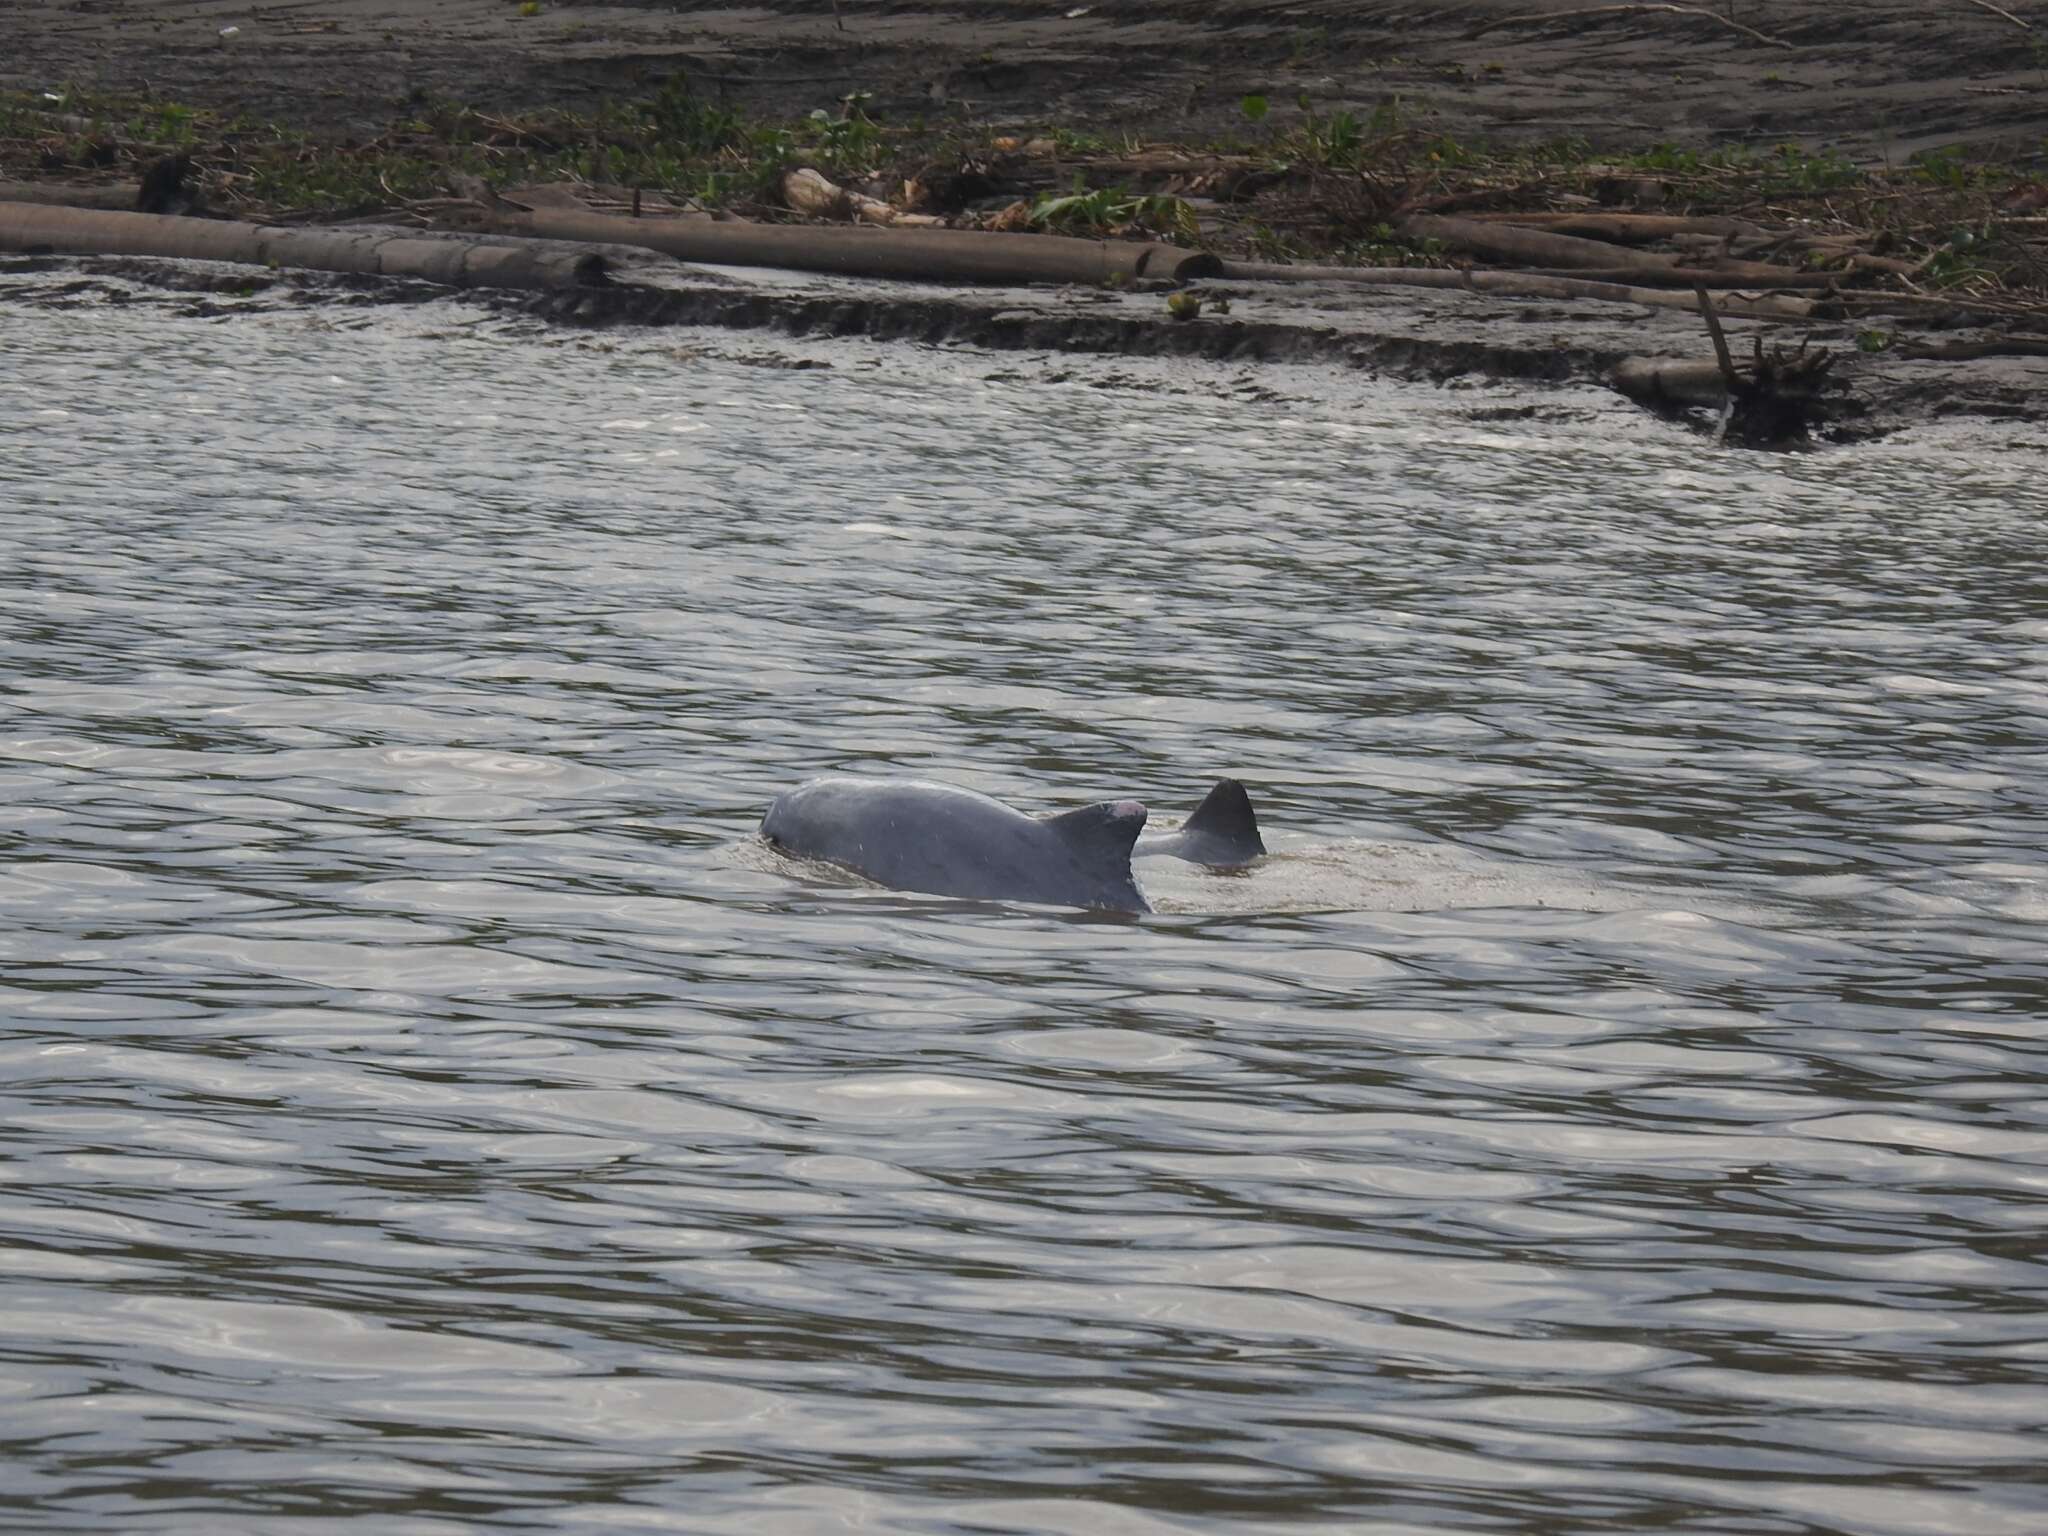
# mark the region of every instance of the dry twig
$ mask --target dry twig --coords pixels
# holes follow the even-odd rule
[[[2014,14],[1987,0],[1968,0],[1971,4],[2005,19],[2024,30],[2032,30],[2031,24]]]
[[[1764,33],[1707,9],[1687,5],[1638,3],[1609,5],[1555,12],[1529,13],[1486,22],[1468,31],[1465,37],[1472,38],[1499,27],[1540,24],[1560,20],[1605,15],[1662,13],[1705,18],[1741,33],[1767,45],[1793,51],[1794,44]]]

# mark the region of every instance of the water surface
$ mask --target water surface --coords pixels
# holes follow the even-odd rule
[[[2040,576],[2043,456],[1936,433],[1802,459],[1724,456],[1593,394],[1545,395],[1534,419],[1488,419],[1507,396],[1377,386],[1350,376],[539,329],[450,307],[193,315],[85,294],[69,309],[9,306],[0,333],[0,1433],[0,1494],[33,1530],[775,1532],[1627,1531],[2033,1533],[2048,1527],[2048,1061],[2048,606]],[[1158,914],[1138,921],[875,892],[788,866],[751,839],[776,790],[823,771],[931,774],[1041,810],[1132,794],[1171,822],[1223,771],[1253,785],[1276,859],[1237,881],[1146,861]]]

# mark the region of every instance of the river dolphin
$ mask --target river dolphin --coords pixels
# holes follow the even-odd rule
[[[1132,800],[1106,801],[1055,815],[1032,817],[978,792],[930,781],[829,777],[807,782],[776,797],[760,829],[765,841],[791,854],[835,863],[891,888],[950,896],[1137,912],[1150,911],[1131,871],[1131,859],[1148,816],[1144,805]],[[1234,780],[1220,783],[1181,831],[1158,839],[1153,851],[1204,862],[1239,864],[1263,852],[1248,797]]]

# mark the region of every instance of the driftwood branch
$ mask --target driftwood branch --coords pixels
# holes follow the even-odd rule
[[[1705,18],[1769,46],[1792,50],[1795,46],[1787,41],[1761,32],[1710,10],[1694,6],[1638,3],[1609,5],[1545,13],[1531,13],[1495,19],[1472,28],[1465,34],[1468,39],[1500,27],[1536,25],[1562,20],[1607,15],[1658,13]]]
[[[72,184],[53,182],[0,181],[0,202],[5,202],[115,211],[135,211],[140,188],[133,182],[108,184]]]
[[[1374,286],[1439,288],[1558,300],[1582,300],[1691,311],[1696,305],[1691,293],[1551,276],[1533,276],[1525,273],[1426,268],[1359,268],[1225,261],[1220,274],[1226,280],[1328,282]],[[1719,313],[1736,318],[1772,320],[1807,319],[1816,315],[1815,301],[1793,297],[1751,296],[1722,293]]]
[[[1621,393],[1640,404],[1656,407],[1724,406],[1729,396],[1729,384],[1717,361],[1658,357],[1634,357],[1621,360],[1609,374],[1609,382]]]
[[[1719,318],[1706,289],[1702,287],[1694,289],[1699,310],[1705,320],[1714,349],[1717,364],[1731,393],[1738,389],[1740,384]]]
[[[189,155],[168,155],[147,166],[139,182],[81,184],[50,181],[27,182],[0,181],[0,201],[114,211],[181,214],[201,211],[202,198],[190,182],[192,163]]]
[[[1651,286],[1692,287],[1698,285],[1780,288],[1830,287],[1838,280],[1833,275],[1805,273],[1765,263],[1717,259],[1703,266],[1677,254],[1644,251],[1608,242],[1502,222],[1413,214],[1398,225],[1400,233],[1419,240],[1433,240],[1491,261],[1511,264],[1527,270],[1581,269],[1588,279]]]
[[[941,229],[890,229],[759,224],[681,218],[637,220],[543,208],[524,213],[490,209],[480,215],[486,226],[503,232],[559,240],[638,245],[688,261],[718,265],[761,266],[910,281],[1005,284],[1121,282],[1141,278],[1181,281],[1215,274],[1222,264],[1211,254],[1160,243]]]
[[[1969,3],[2009,21],[2023,30],[2032,30],[2031,24],[2014,14],[1987,0],[1969,0]]]
[[[1974,360],[1997,357],[2048,357],[2048,340],[2031,340],[2023,338],[2008,338],[1994,341],[1933,343],[1903,343],[1891,349],[1895,356],[1911,359]]]
[[[1837,287],[1843,274],[1763,268],[1757,263],[1731,262],[1716,265],[1673,267],[1626,265],[1609,268],[1569,269],[1554,271],[1540,267],[1521,268],[1539,275],[1569,276],[1588,281],[1690,290],[1703,286],[1721,289],[1737,287],[1777,291],[1798,290],[1829,290]]]
[[[884,226],[937,228],[943,226],[944,220],[933,215],[905,213],[890,204],[832,182],[813,169],[805,168],[785,174],[782,185],[785,201],[793,211],[812,217]]]
[[[1418,214],[1399,221],[1398,232],[1415,240],[1430,240],[1493,261],[1545,267],[1608,269],[1631,265],[1666,268],[1679,264],[1675,255],[1634,251],[1609,242],[1496,222],[1484,222],[1444,216]]]
[[[1503,224],[1630,245],[1634,245],[1691,235],[1717,238],[1763,238],[1765,230],[1752,221],[1725,217],[1606,212],[1487,211],[1466,213],[1460,217],[1472,223]]]

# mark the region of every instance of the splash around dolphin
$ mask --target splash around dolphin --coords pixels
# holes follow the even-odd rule
[[[1223,780],[1181,830],[1141,849],[1138,840],[1148,818],[1145,806],[1134,800],[1109,801],[1035,818],[979,792],[931,781],[827,776],[778,795],[760,825],[764,840],[787,853],[833,863],[891,888],[954,897],[1136,912],[1151,910],[1130,869],[1133,851],[1163,853],[1200,862],[1239,865],[1264,852],[1248,797],[1236,781]]]

